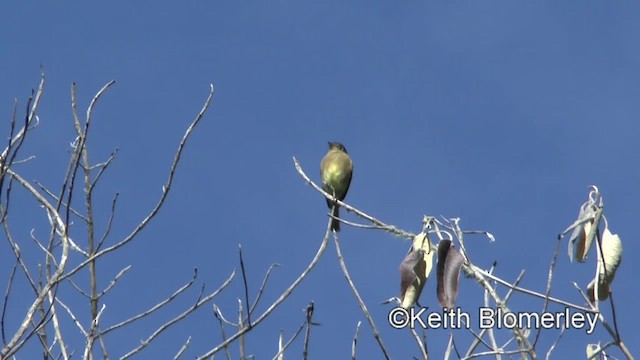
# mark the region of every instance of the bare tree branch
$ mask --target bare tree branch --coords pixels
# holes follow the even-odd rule
[[[169,321],[162,325],[150,336],[146,339],[142,341],[140,345],[126,354],[120,358],[123,360],[128,358],[137,353],[143,349],[151,343],[151,341],[171,326],[181,320],[185,318],[194,311],[203,305],[209,302],[230,284],[232,279],[235,275],[235,270],[228,279],[217,289],[212,293],[203,298],[199,299],[194,305]]]
[[[336,250],[339,262],[344,275],[357,300],[360,307],[369,323],[374,335],[374,337],[378,343],[381,350],[383,354],[386,359],[390,359],[389,353],[384,345],[383,341],[373,319],[370,314],[366,306],[352,280],[347,269],[343,258],[338,239],[337,235],[334,232],[334,242],[336,246]]]

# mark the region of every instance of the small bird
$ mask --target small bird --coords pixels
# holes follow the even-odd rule
[[[321,175],[323,186],[323,190],[330,194],[334,195],[336,199],[342,201],[345,197],[349,188],[352,177],[353,169],[353,163],[346,150],[342,144],[334,142],[329,142],[329,150],[322,160],[320,166]],[[332,215],[337,219],[339,216],[339,206],[329,199],[326,199],[329,209],[333,209]],[[340,231],[340,222],[336,219],[332,219],[331,226],[331,230]]]

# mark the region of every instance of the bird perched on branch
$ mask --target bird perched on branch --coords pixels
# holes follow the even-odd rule
[[[335,196],[336,199],[342,201],[345,197],[349,188],[352,177],[353,169],[353,163],[346,150],[342,144],[335,142],[329,142],[329,150],[322,160],[320,166],[323,188],[324,191]],[[333,209],[332,215],[337,219],[339,216],[339,206],[329,199],[326,199],[329,209]],[[331,226],[331,230],[340,231],[340,222],[336,219],[332,219]]]

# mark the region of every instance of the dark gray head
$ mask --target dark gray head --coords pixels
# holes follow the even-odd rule
[[[342,151],[346,153],[347,153],[346,148],[341,143],[335,142],[328,142],[330,151],[331,150],[334,149]]]

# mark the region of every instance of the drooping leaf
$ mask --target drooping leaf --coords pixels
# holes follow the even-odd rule
[[[592,359],[594,355],[595,354],[600,351],[601,347],[599,343],[597,344],[587,344],[586,351],[587,359]],[[601,352],[601,355],[598,359],[602,358],[602,355],[606,355],[605,354],[604,352]]]
[[[433,258],[434,252],[431,247],[432,245],[430,238],[426,232],[422,232],[415,237],[413,241],[413,247],[414,251],[420,249],[424,251],[424,257],[425,265],[424,274],[425,280],[428,279],[433,266]]]
[[[589,284],[587,288],[589,297],[591,301],[595,301],[595,295],[596,281],[598,281],[597,288],[599,302],[605,300],[609,297],[610,286],[614,278],[616,271],[621,263],[622,253],[622,245],[620,237],[616,234],[612,234],[608,228],[604,229],[601,242],[602,250],[602,254],[599,256],[597,264],[597,280],[594,278]]]
[[[413,243],[412,248],[406,256],[400,266],[401,286],[400,300],[403,308],[408,309],[412,307],[418,300],[431,271],[433,264],[433,251],[431,251],[431,243],[427,234],[424,232],[415,237]]]
[[[587,221],[581,228],[579,238],[576,243],[576,254],[575,254],[577,262],[585,262],[589,251],[593,242],[593,237],[589,236],[591,229],[592,225],[592,221]]]
[[[581,208],[577,219],[572,226],[574,229],[570,238],[568,246],[568,250],[570,261],[573,261],[574,256],[578,262],[585,262],[587,258],[587,255],[596,236],[596,231],[592,231],[594,212],[593,208],[590,203],[585,203]]]
[[[460,253],[453,245],[451,240],[444,239],[439,242],[438,247],[437,282],[437,293],[439,304],[444,308],[449,309],[453,308],[458,294],[460,269],[464,262],[464,258]]]
[[[400,266],[401,287],[400,298],[402,307],[406,309],[410,308],[417,302],[422,288],[423,282],[419,274],[423,273],[424,263],[424,251],[411,249],[402,262]]]

